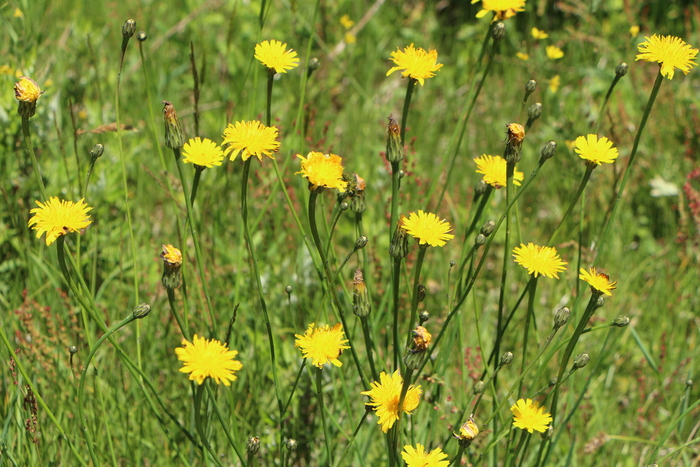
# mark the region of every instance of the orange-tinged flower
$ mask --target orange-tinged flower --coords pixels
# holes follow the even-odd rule
[[[438,55],[437,51],[432,49],[428,52],[421,48],[415,48],[412,44],[403,50],[397,49],[397,51],[391,53],[391,59],[396,66],[390,69],[386,74],[387,77],[394,72],[402,70],[402,77],[409,77],[418,81],[423,86],[425,79],[435,76],[435,72],[440,70],[443,64],[436,64]]]

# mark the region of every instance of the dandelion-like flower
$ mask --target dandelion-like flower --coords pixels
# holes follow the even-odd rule
[[[574,151],[589,164],[594,167],[606,163],[613,163],[618,156],[618,150],[614,147],[612,142],[606,137],[601,137],[599,140],[596,134],[589,134],[586,136],[579,136],[575,141],[575,147]]]
[[[306,331],[303,335],[296,334],[295,346],[301,349],[303,357],[312,359],[312,364],[321,369],[328,361],[339,368],[343,364],[338,359],[343,349],[349,349],[350,347],[345,345],[348,341],[345,337],[343,329],[340,323],[335,324],[332,328],[328,325],[317,327],[312,322]]]
[[[308,180],[310,185],[310,189],[315,190],[319,188],[335,188],[341,192],[345,192],[347,187],[347,181],[343,180],[343,173],[342,158],[334,154],[326,154],[312,151],[305,158],[299,154],[297,156],[301,161],[301,170],[295,174],[300,174]]]
[[[617,281],[611,282],[609,276],[601,272],[597,272],[595,267],[592,267],[587,271],[581,267],[579,278],[583,280],[589,284],[593,293],[600,295],[604,294],[608,296],[612,296],[612,290],[616,289]]]
[[[430,452],[426,452],[424,446],[418,443],[415,448],[410,445],[404,445],[404,451],[400,454],[408,467],[448,467],[450,463],[448,459],[448,455],[442,451],[439,447]]]
[[[549,37],[547,33],[535,27],[534,26],[531,30],[531,36],[537,40],[541,40],[545,39]]]
[[[421,48],[415,48],[412,44],[403,50],[397,49],[397,51],[391,53],[391,59],[396,66],[390,69],[385,75],[388,76],[394,72],[402,70],[402,77],[409,77],[418,81],[423,86],[425,79],[435,76],[434,72],[439,71],[443,64],[436,64],[438,55],[437,51],[433,49],[427,52]]]
[[[170,244],[163,244],[162,247],[161,257],[165,263],[169,266],[176,267],[180,267],[182,264],[182,255],[181,251],[177,248]]]
[[[372,389],[360,394],[369,396],[371,400],[368,404],[373,407],[376,413],[379,418],[378,423],[381,427],[382,431],[386,433],[400,417],[400,411],[409,414],[417,408],[422,391],[419,386],[410,385],[406,394],[401,409],[398,405],[403,384],[403,379],[397,370],[391,376],[381,371],[380,378],[380,382],[371,382]]]
[[[182,265],[182,254],[179,249],[170,244],[163,244],[160,256],[163,260],[164,267],[161,282],[164,287],[171,290],[178,288],[181,284],[181,274],[180,270]]]
[[[549,89],[552,93],[556,93],[558,90],[560,86],[561,82],[560,75],[556,75],[550,79],[548,85]]]
[[[561,59],[564,55],[564,53],[559,47],[552,45],[546,47],[546,53],[547,57],[551,60]]]
[[[206,138],[202,139],[200,137],[196,137],[185,143],[182,150],[183,158],[183,162],[188,163],[192,163],[202,168],[210,168],[222,165],[224,155],[221,147],[212,141]]]
[[[519,399],[511,408],[514,417],[513,422],[513,426],[526,430],[530,433],[537,431],[542,433],[547,430],[552,420],[551,415],[545,411],[544,407],[540,406],[538,402],[535,402],[530,399]]]
[[[556,249],[552,247],[534,245],[531,241],[528,245],[522,244],[518,247],[514,248],[513,255],[516,263],[527,269],[528,273],[536,277],[540,275],[550,278],[554,278],[559,279],[558,273],[565,270],[566,262],[562,261]]]
[[[287,71],[297,67],[299,63],[299,59],[296,52],[292,49],[287,50],[287,44],[276,40],[262,41],[261,43],[255,46],[255,53],[254,57],[270,70],[272,70],[276,73],[286,73]]]
[[[189,379],[195,381],[201,385],[207,377],[212,377],[218,384],[222,383],[227,386],[237,378],[235,372],[241,369],[243,365],[235,359],[239,351],[228,349],[227,345],[215,339],[208,340],[195,334],[191,343],[184,338],[182,342],[183,347],[176,348],[175,352],[184,365],[179,371],[185,373],[189,373]]]
[[[452,231],[449,222],[440,219],[437,215],[420,210],[416,213],[414,212],[410,213],[408,218],[404,219],[402,227],[409,234],[418,240],[421,245],[427,244],[431,246],[444,246],[446,242],[455,237],[447,232]]]
[[[696,60],[698,49],[693,48],[679,37],[658,35],[654,34],[651,38],[645,37],[646,40],[638,45],[638,49],[640,53],[636,56],[636,61],[642,60],[659,63],[661,74],[668,79],[672,79],[676,68],[680,69],[686,76],[692,68],[698,64],[692,60]]]
[[[27,77],[21,76],[20,81],[14,84],[15,97],[18,102],[18,113],[23,117],[27,118],[32,117],[35,113],[37,100],[43,92],[35,81]]]
[[[482,0],[482,9],[477,13],[476,17],[481,18],[487,15],[489,11],[493,11],[495,14],[494,20],[505,20],[514,16],[519,12],[523,12],[526,0]],[[476,3],[479,0],[472,0],[472,4]]]
[[[258,121],[240,121],[233,124],[229,124],[224,131],[222,144],[227,146],[224,150],[224,155],[229,156],[231,160],[235,160],[240,153],[244,162],[252,156],[256,156],[261,162],[263,154],[272,159],[274,158],[273,153],[278,151],[281,143],[277,141],[278,131],[276,127],[268,127]]]
[[[499,156],[493,156],[484,154],[474,160],[477,166],[476,173],[483,174],[483,178],[484,182],[497,189],[506,186],[507,180],[507,164],[506,160]],[[524,178],[524,173],[515,170],[513,176],[513,184],[519,186]]]
[[[87,206],[83,198],[76,203],[71,201],[61,200],[57,197],[50,197],[48,201],[44,203],[36,201],[38,207],[31,210],[33,216],[28,222],[28,226],[37,231],[36,237],[40,238],[42,234],[46,233],[45,240],[47,246],[52,244],[59,236],[85,228],[92,223],[87,213],[93,208]]]

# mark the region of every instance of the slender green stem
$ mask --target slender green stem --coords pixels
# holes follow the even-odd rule
[[[325,410],[322,387],[322,368],[316,368],[315,371],[316,378],[315,379],[316,390],[319,403],[319,407],[324,435],[324,441],[327,457],[327,465],[330,466],[333,464],[333,458],[330,443],[330,438],[327,426],[325,414]]]
[[[339,467],[342,463],[345,457],[349,451],[360,430],[365,424],[364,422],[369,414],[369,412],[365,411],[364,412],[352,435],[348,441],[342,456],[337,460],[335,467]]]
[[[460,463],[466,449],[466,446],[460,444],[457,454],[455,455],[448,466],[449,467],[453,465],[460,465]],[[469,465],[468,462],[467,465]]]
[[[208,438],[201,413],[201,408],[204,391],[204,385],[208,383],[205,381],[204,383],[197,386],[194,398],[195,425],[203,446],[209,453],[215,464],[220,467],[223,467],[216,453],[210,443]],[[206,464],[206,455],[204,459]]]
[[[603,102],[599,111],[595,126],[596,134],[599,134],[602,121],[605,109],[612,93],[614,88],[621,78],[622,76],[616,73],[615,77],[614,77],[604,98]]]
[[[611,224],[614,219],[630,173],[630,169],[636,157],[640,139],[657,96],[664,77],[659,70],[648,101],[634,141],[632,150],[630,154],[626,168],[615,199],[611,213],[605,224],[602,234],[599,241],[599,246],[594,265],[597,264],[598,260],[603,256],[604,249],[606,245],[607,238]]]
[[[33,167],[33,171],[42,196],[42,201],[46,202],[49,198],[43,180],[40,168],[31,139],[31,135],[29,129],[29,117],[21,116],[22,124],[22,131],[26,150],[30,157]]]
[[[595,165],[591,164],[592,165],[587,165],[586,170],[582,179],[575,193],[573,198],[559,223],[555,229],[552,233],[547,243],[548,247],[552,245],[559,231],[570,214],[578,201],[586,186],[589,180]]]
[[[172,315],[173,315],[185,339],[191,340],[188,324],[180,315],[177,311],[177,308],[175,298],[174,289],[167,288],[167,294],[168,300]],[[186,312],[183,314],[186,315]]]
[[[367,317],[363,317],[361,320],[367,355],[370,365],[371,374],[374,381],[379,381],[379,376],[375,366],[374,360],[373,347],[373,340],[371,334],[371,329],[370,324],[367,319]]]
[[[394,358],[393,365],[394,368],[399,368],[399,349],[400,349],[398,325],[399,317],[399,292],[400,284],[401,258],[394,258],[392,269],[392,287],[393,309],[393,321],[392,319],[393,327],[393,354]]]
[[[526,319],[523,331],[523,335],[521,367],[521,373],[523,373],[525,369],[527,358],[527,351],[529,332],[530,324],[534,317],[534,309],[537,285],[538,283],[538,277],[532,277],[528,287],[529,293]],[[518,390],[518,400],[522,394],[522,380]]]
[[[283,416],[285,415],[288,409],[299,382],[300,379],[306,364],[306,359],[303,359],[298,372],[294,383],[290,392],[289,398],[284,406]]]
[[[400,182],[400,175],[401,171],[400,167],[401,161],[391,162],[392,170],[392,192],[391,211],[389,229],[389,239],[391,242],[392,230],[396,224],[398,213]],[[405,139],[406,125],[412,96],[417,80],[408,78],[406,92],[404,101],[400,126],[400,143],[405,149]]]
[[[414,371],[411,367],[406,367],[406,373],[403,377],[403,382],[398,404],[397,405],[397,410],[399,417],[394,424],[393,429],[393,438],[390,455],[394,457],[396,463],[398,461],[399,455],[400,439],[401,423],[402,419],[401,412],[403,412],[403,406],[411,381]]]
[[[429,245],[427,243],[420,246],[416,262],[414,267],[415,269],[414,273],[413,290],[411,308],[411,314],[410,312],[411,319],[408,324],[409,330],[406,345],[407,348],[411,340],[411,335],[410,331],[413,327],[418,325],[417,306],[418,308],[418,293],[420,278],[420,274],[426,253]]]
[[[208,384],[205,384],[208,397],[215,412],[226,437],[227,437],[229,443],[238,457],[241,463],[242,467],[247,467],[247,462],[246,464],[245,458],[242,454],[237,444],[233,438],[228,427],[229,425],[228,421],[224,417],[214,397],[213,391]]]

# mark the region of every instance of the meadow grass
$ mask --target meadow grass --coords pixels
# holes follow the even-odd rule
[[[299,2],[290,1],[212,2],[12,2],[4,6],[1,106],[3,221],[0,226],[0,334],[3,355],[1,465],[404,465],[403,452],[442,450],[446,460],[425,465],[696,465],[700,449],[698,394],[694,371],[698,355],[698,102],[697,69],[664,79],[657,64],[635,60],[638,45],[653,34],[671,34],[697,47],[699,14],[693,3],[559,2],[528,0],[523,11],[496,24],[468,2]],[[222,144],[228,123],[256,121],[278,128],[280,147],[273,157],[224,159],[223,165],[200,170],[183,161],[182,144],[197,136]],[[175,351],[196,335],[237,350],[236,380],[188,377]],[[36,203],[54,197],[77,202],[84,197],[92,223],[49,244],[27,226]],[[340,155],[351,196],[311,187],[297,154],[310,160],[313,152]],[[384,433],[371,406],[373,383],[398,371],[402,377],[392,405],[415,404]],[[411,45],[436,52],[439,68],[421,84],[390,71],[392,54]],[[514,260],[514,248],[530,244],[554,248],[566,267],[536,278]],[[275,38],[298,53],[299,66],[274,75],[253,56],[257,44]],[[578,136],[609,137],[620,156],[593,169],[574,151]],[[543,433],[516,428],[510,408],[520,399],[538,401],[553,420]],[[505,156],[507,181],[498,189],[484,184],[474,159],[484,155]],[[23,75],[34,80],[43,91],[31,117],[10,91]],[[325,331],[341,365],[317,363],[306,350],[315,346],[309,324]],[[617,288],[600,298],[578,275],[592,266],[608,275]],[[412,223],[421,210],[449,223],[451,239]],[[182,251],[182,266],[163,263],[163,244]],[[559,46],[564,56],[549,59],[546,46]],[[531,28],[547,31],[548,38],[534,39]],[[354,173],[367,184],[360,195]],[[433,247],[414,239],[427,236]]]

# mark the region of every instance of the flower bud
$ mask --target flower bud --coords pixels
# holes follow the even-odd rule
[[[307,70],[307,78],[310,77],[313,72],[319,68],[320,64],[319,58],[313,57],[309,60]]]
[[[488,190],[490,186],[490,185],[486,183],[483,179],[480,179],[477,183],[476,187],[475,188],[476,195],[481,195],[485,194]]]
[[[537,86],[537,82],[535,80],[531,79],[526,84],[525,88],[526,92],[526,96],[528,96],[533,92],[535,91]]]
[[[509,365],[512,361],[514,357],[512,352],[509,351],[504,353],[501,357],[500,361],[500,365],[505,366],[505,365]]]
[[[507,125],[507,132],[506,147],[504,151],[504,159],[508,162],[513,164],[519,162],[521,155],[521,149],[525,134],[525,130],[523,126],[517,123],[512,123]]]
[[[426,311],[424,310],[420,312],[418,316],[419,317],[419,321],[421,325],[428,321],[430,317],[429,313]]]
[[[479,246],[479,247],[484,245],[486,243],[487,239],[485,235],[481,233],[479,233],[475,238],[475,245]]]
[[[287,285],[285,288],[285,292],[290,296],[293,290],[293,289],[291,285]]]
[[[576,370],[580,369],[586,366],[589,362],[590,358],[588,354],[584,353],[576,356],[574,360],[573,369]]]
[[[360,318],[365,318],[371,313],[371,304],[365,282],[364,281],[362,270],[358,268],[354,272],[353,287],[353,313]]]
[[[402,259],[406,257],[408,253],[408,245],[407,232],[403,227],[403,223],[405,218],[406,217],[402,216],[399,220],[398,225],[395,231],[391,242],[389,251],[391,256],[396,259]]]
[[[479,380],[474,386],[472,391],[473,395],[479,395],[484,393],[486,387],[484,381]]]
[[[141,42],[143,42],[147,40],[147,33],[144,31],[139,31],[137,35],[137,39]]]
[[[363,178],[354,173],[348,186],[348,192],[351,198],[350,203],[350,207],[353,212],[360,214],[366,210],[365,195],[366,182]]]
[[[624,327],[628,326],[630,322],[630,318],[627,316],[617,316],[613,321],[613,326],[618,327]]]
[[[285,447],[290,451],[295,451],[297,448],[298,444],[296,440],[291,438],[285,441]]]
[[[415,330],[411,331],[412,335],[412,340],[410,348],[407,349],[407,353],[404,359],[407,369],[416,370],[422,365],[424,359],[428,352],[426,352],[432,340],[432,335],[422,326],[418,326]]]
[[[692,388],[693,384],[693,380],[691,379],[686,380],[686,383],[685,383],[688,388]]]
[[[182,265],[182,255],[180,250],[171,245],[164,245],[162,247],[161,258],[163,259],[164,267],[163,273],[161,281],[163,286],[171,290],[180,286],[181,282],[181,278],[180,269]]]
[[[104,147],[103,145],[98,143],[94,145],[90,152],[91,159],[94,161],[95,160],[102,156],[104,151]]]
[[[479,434],[479,429],[472,416],[471,415],[465,423],[461,425],[459,433],[453,433],[453,436],[458,440],[461,447],[468,447],[476,436]]]
[[[129,19],[125,21],[125,22],[122,26],[122,33],[123,39],[129,40],[134,34],[136,29],[136,24],[135,20],[131,19]]]
[[[146,317],[150,312],[151,311],[151,307],[149,304],[145,303],[141,303],[134,308],[133,313],[133,317],[136,319],[142,319]]]
[[[31,118],[35,113],[37,100],[44,91],[41,90],[36,82],[29,78],[22,76],[19,82],[15,83],[14,87],[15,97],[18,102],[18,114],[24,118]]]
[[[492,28],[491,33],[493,40],[497,42],[501,40],[505,37],[506,32],[506,28],[504,23],[500,21],[499,21],[495,23],[494,24]]]
[[[341,205],[339,207],[342,212],[347,211],[349,208],[350,207],[348,203],[344,201],[343,202],[339,204]]]
[[[404,152],[403,143],[400,138],[400,128],[397,121],[394,118],[390,117],[388,118],[387,131],[386,157],[389,162],[394,163],[400,162],[404,157]]]
[[[490,236],[493,232],[495,228],[496,224],[493,220],[488,220],[490,221],[485,222],[480,231],[480,233],[484,235],[486,237]]]
[[[570,317],[570,310],[568,307],[564,307],[559,309],[556,314],[554,320],[554,329],[558,329],[562,327],[567,324]]]
[[[256,436],[253,436],[249,437],[246,443],[246,450],[249,455],[254,455],[259,451],[260,445],[260,438]]]
[[[556,141],[550,140],[542,147],[541,154],[542,161],[552,158],[555,154],[557,146],[557,145]]]
[[[174,107],[170,101],[163,101],[164,106],[163,111],[165,130],[165,146],[171,149],[181,149],[185,142],[185,135],[181,123],[177,117]]]
[[[75,355],[78,351],[78,350],[77,346],[73,345],[72,344],[69,348],[69,352],[71,356]]]
[[[528,108],[528,123],[533,122],[541,116],[542,110],[542,104],[538,102],[532,105]]]
[[[354,246],[355,251],[356,250],[364,249],[368,242],[368,238],[364,235],[360,235],[357,239]]]
[[[603,307],[605,303],[605,299],[601,296],[603,295],[598,295],[598,296],[594,305],[596,309],[601,308]],[[598,292],[597,290],[596,292]]]
[[[622,77],[626,75],[629,69],[629,65],[625,62],[622,62],[616,66],[615,72],[616,76],[621,78]]]
[[[417,302],[421,304],[424,300],[426,295],[426,288],[423,284],[419,284],[417,288]]]

